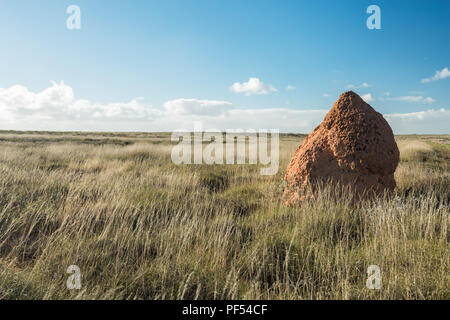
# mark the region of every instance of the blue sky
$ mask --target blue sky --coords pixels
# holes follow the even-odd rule
[[[450,78],[447,71],[450,66],[450,1],[355,1],[282,1],[218,0],[103,1],[16,0],[2,1],[0,13],[0,37],[2,44],[0,55],[0,128],[11,129],[170,131],[181,127],[190,128],[196,120],[215,127],[278,128],[282,131],[308,132],[320,122],[326,112],[342,92],[351,89],[363,96],[378,111],[383,113],[397,133],[450,133]],[[381,8],[381,30],[368,30],[366,8],[373,3]],[[66,8],[73,4],[81,8],[81,30],[68,30]]]

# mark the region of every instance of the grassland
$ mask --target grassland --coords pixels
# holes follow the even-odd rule
[[[401,161],[395,175],[398,187],[395,196],[354,205],[344,196],[336,199],[330,196],[330,187],[323,188],[314,200],[309,200],[300,206],[288,208],[282,203],[283,178],[288,162],[303,138],[299,135],[282,135],[280,143],[280,170],[276,176],[261,176],[257,165],[174,165],[170,158],[172,145],[169,134],[114,134],[31,132],[0,132],[0,299],[450,299],[449,209],[450,201],[450,136],[396,136],[401,153]],[[382,290],[369,290],[366,286],[368,265],[379,265],[382,273]],[[81,270],[81,290],[67,290],[67,268],[77,264]]]

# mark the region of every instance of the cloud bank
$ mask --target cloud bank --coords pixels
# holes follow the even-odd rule
[[[228,110],[232,105],[230,102],[222,101],[200,100],[198,99],[175,99],[177,100],[172,100],[165,103],[164,106],[168,114],[179,115],[195,115],[212,116],[216,116],[222,114]]]
[[[72,88],[62,82],[58,83],[53,82],[50,87],[40,92],[35,93],[30,91],[25,86],[16,85],[6,89],[0,89],[0,129],[11,130],[44,130],[67,131],[171,131],[179,129],[193,130],[194,121],[201,121],[204,129],[278,129],[282,132],[310,133],[323,119],[329,108],[313,110],[299,110],[283,108],[259,109],[255,108],[247,109],[239,108],[226,101],[191,99],[182,98],[168,101],[158,108],[144,103],[142,98],[135,98],[130,101],[105,104],[95,103],[88,100],[76,99]],[[411,113],[397,113],[384,115],[391,125],[395,133],[401,134],[416,133],[449,134],[450,110],[441,108]]]
[[[442,108],[438,110],[432,109],[424,111],[408,113],[385,114],[384,116],[391,126],[395,133],[402,134],[449,134],[450,132],[448,124],[450,123],[450,110]]]
[[[385,100],[397,101],[401,101],[413,103],[422,103],[429,104],[435,102],[435,100],[434,99],[430,97],[416,96],[402,96],[400,97],[388,98]]]
[[[125,103],[97,104],[87,100],[75,99],[73,89],[62,82],[58,83],[52,82],[52,86],[38,93],[30,92],[26,87],[18,85],[13,86],[7,89],[0,88],[0,114],[3,120],[12,121],[45,120],[72,120],[76,119],[81,120],[87,119],[108,120],[121,120],[125,119],[142,120],[150,120],[160,116],[161,112],[150,106],[146,106],[140,103],[141,98],[137,98]]]

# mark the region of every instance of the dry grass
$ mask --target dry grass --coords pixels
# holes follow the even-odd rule
[[[205,165],[173,165],[170,159],[171,146],[168,134],[132,134],[28,133],[2,132],[0,139],[0,298],[7,299],[368,299],[450,299],[449,216],[449,180],[448,136],[432,137],[398,137],[402,160],[395,175],[398,185],[396,197],[352,206],[345,196],[334,200],[326,186],[315,200],[295,208],[286,208],[280,200],[283,188],[282,179],[288,162],[302,139],[298,135],[281,136],[280,169],[276,176],[261,176],[256,165],[209,166]],[[382,272],[382,289],[373,291],[366,288],[367,266],[379,265]],[[70,291],[66,288],[67,266],[76,264],[81,268],[82,289]]]
[[[398,146],[401,151],[401,161],[423,161],[432,155],[434,151],[432,146],[428,143],[424,141],[420,140],[406,140],[398,140]]]

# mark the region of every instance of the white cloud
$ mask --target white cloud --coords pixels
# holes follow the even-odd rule
[[[185,99],[181,98],[183,99],[178,99],[169,101],[164,104],[166,111],[171,114],[184,115],[197,115],[212,116],[222,114],[232,106],[231,102],[221,101],[206,100],[192,99]]]
[[[350,89],[352,89],[367,88],[372,86],[365,82],[359,85],[352,85],[354,84],[347,85],[347,88]]]
[[[248,96],[250,95],[257,94],[267,94],[271,92],[275,92],[278,90],[271,85],[267,85],[262,82],[257,78],[250,78],[248,82],[241,83],[237,82],[235,83],[231,86],[231,90],[235,92],[236,93],[242,93]]]
[[[375,101],[375,97],[374,99],[371,93],[368,93],[366,94],[361,95],[361,98],[367,103],[374,101]]]
[[[396,101],[402,101],[412,103],[422,103],[429,104],[435,102],[435,100],[434,99],[430,97],[416,96],[400,96],[402,97],[387,98],[387,100]]]
[[[291,91],[296,90],[296,87],[292,85],[288,85],[286,88],[287,91]]]
[[[244,109],[235,107],[229,102],[223,101],[192,99],[179,99],[168,101],[160,108],[154,108],[149,105],[144,104],[142,98],[133,99],[128,102],[103,104],[93,103],[88,100],[76,99],[72,88],[62,83],[53,83],[49,88],[37,93],[32,92],[22,86],[14,86],[7,89],[0,89],[0,128],[18,130],[93,131],[142,131],[146,132],[163,131],[171,131],[182,128],[193,129],[193,121],[202,121],[204,129],[278,129],[282,132],[294,132],[307,133],[312,131],[323,119],[329,109],[305,110],[297,110],[289,108],[278,108],[264,109],[252,108]],[[449,133],[450,110],[443,109],[437,110],[432,109],[420,112],[388,114],[384,116],[391,125],[395,133]]]
[[[48,114],[46,115],[57,113],[73,102],[74,97],[72,88],[61,83],[60,85],[53,82],[51,87],[48,88],[37,94],[30,92],[25,86],[15,85],[7,89],[0,88],[0,109],[12,116],[16,115],[43,114]]]
[[[424,98],[423,102],[426,103],[432,103],[436,101],[434,99],[430,97],[425,97],[427,98]]]
[[[435,72],[434,76],[427,78],[421,79],[422,84],[423,83],[427,83],[443,79],[450,77],[450,72],[447,67],[446,67],[441,70],[439,72],[439,70]]]
[[[331,95],[327,93],[324,93],[323,96],[325,97],[329,97]]]

